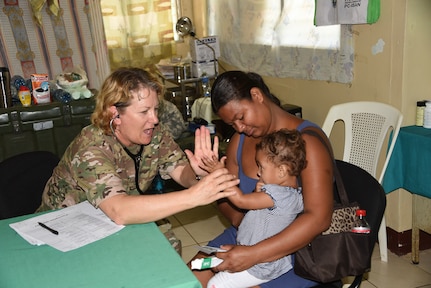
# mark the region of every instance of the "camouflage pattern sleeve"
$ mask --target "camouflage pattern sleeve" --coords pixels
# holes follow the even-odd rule
[[[103,149],[100,147],[87,147],[89,148],[76,154],[72,161],[72,169],[76,172],[77,186],[80,187],[85,192],[88,201],[97,207],[104,199],[116,195],[126,193],[128,192],[128,187],[125,187],[122,179],[128,178],[127,168],[117,165],[113,151],[109,149]]]

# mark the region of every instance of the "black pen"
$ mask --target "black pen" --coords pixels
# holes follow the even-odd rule
[[[52,233],[56,235],[60,234],[59,233],[58,231],[51,228],[44,224],[45,223],[38,222],[38,224],[42,227],[46,229]]]

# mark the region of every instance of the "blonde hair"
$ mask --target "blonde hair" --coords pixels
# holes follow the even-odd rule
[[[96,97],[95,109],[91,116],[91,121],[93,125],[103,130],[105,134],[112,134],[110,127],[110,122],[113,117],[109,107],[116,106],[119,111],[123,108],[129,106],[133,95],[132,91],[137,90],[142,87],[155,91],[159,97],[163,94],[163,86],[155,76],[148,71],[140,68],[128,67],[124,67],[116,70],[109,75],[104,82],[100,91]]]

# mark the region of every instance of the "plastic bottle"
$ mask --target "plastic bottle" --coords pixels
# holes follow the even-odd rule
[[[21,86],[25,86],[26,85],[26,81],[25,80],[22,76],[18,75],[14,75],[11,80],[11,82],[15,88],[19,91],[19,90]]]
[[[426,128],[431,128],[431,102],[427,100],[426,105],[424,112],[424,118],[423,127]]]
[[[365,217],[366,215],[366,210],[358,209],[356,212],[356,217],[357,217],[353,227],[352,230],[353,233],[359,233],[366,234],[370,233],[370,227]]]
[[[64,103],[68,103],[72,101],[72,95],[68,92],[62,89],[58,89],[54,91],[53,95],[54,99],[60,102]]]
[[[191,78],[191,73],[192,59],[190,53],[189,51],[183,61],[184,62],[185,72],[185,79],[187,79]]]
[[[206,97],[210,97],[211,95],[211,89],[208,76],[205,73],[202,77],[202,88],[203,96]]]
[[[19,87],[19,91],[18,93],[19,99],[21,103],[24,107],[27,107],[31,105],[31,96],[29,88],[23,85]]]
[[[424,112],[426,104],[426,101],[417,101],[416,112],[416,120],[415,125],[418,126],[423,126],[424,120]]]

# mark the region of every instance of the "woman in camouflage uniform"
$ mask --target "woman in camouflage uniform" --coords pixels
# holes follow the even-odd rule
[[[138,68],[120,68],[112,73],[105,81],[100,92],[96,97],[96,106],[91,118],[92,124],[84,128],[68,147],[45,187],[39,211],[62,208],[87,200],[95,206],[101,208],[116,224],[128,224],[154,221],[187,209],[210,203],[224,197],[231,196],[233,192],[222,192],[227,188],[237,185],[240,181],[226,169],[217,170],[210,174],[199,168],[201,149],[197,141],[194,154],[190,151],[183,152],[173,140],[171,135],[158,120],[159,97],[163,92],[163,88],[156,78],[146,71]],[[172,193],[152,195],[143,195],[158,172],[165,179],[171,178],[188,189]],[[199,182],[196,176],[206,176]],[[197,136],[204,132],[198,129]]]

